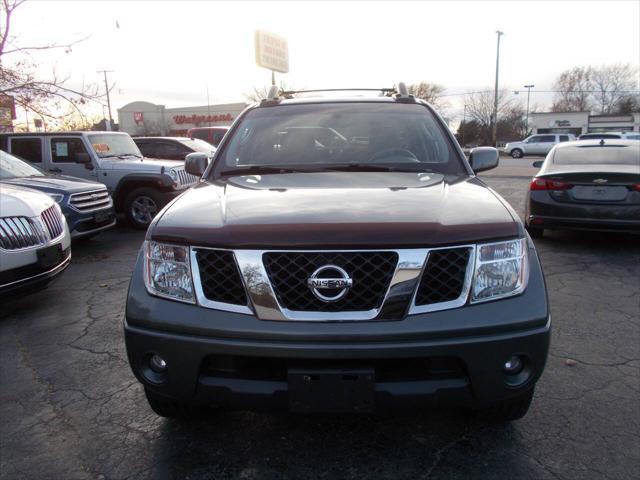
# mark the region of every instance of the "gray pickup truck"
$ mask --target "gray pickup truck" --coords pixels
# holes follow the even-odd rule
[[[93,180],[105,184],[114,201],[116,211],[124,212],[131,224],[137,228],[146,229],[154,217],[168,201],[196,183],[199,178],[185,172],[183,161],[162,160],[145,158],[129,135],[121,132],[49,132],[47,133],[16,133],[0,134],[0,148],[26,160],[45,171]]]

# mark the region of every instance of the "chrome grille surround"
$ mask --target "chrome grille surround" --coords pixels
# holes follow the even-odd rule
[[[106,188],[105,189],[93,190],[91,191],[75,193],[70,196],[69,202],[69,206],[75,210],[82,213],[89,212],[112,207],[113,203],[111,198]]]
[[[4,217],[0,218],[0,248],[7,250],[16,250],[43,245],[50,239],[39,220],[22,216],[16,217]]]
[[[401,320],[405,315],[409,315],[460,307],[467,303],[472,280],[476,251],[476,245],[460,245],[448,247],[409,249],[342,250],[243,250],[211,249],[207,247],[191,247],[191,257],[192,273],[197,302],[202,307],[247,314],[255,314],[260,320],[326,322],[388,320]],[[383,301],[380,307],[362,311],[339,311],[335,312],[315,311],[296,311],[285,308],[279,302],[264,264],[264,254],[271,252],[311,253],[326,252],[334,253],[381,252],[395,252],[398,260]],[[418,286],[427,263],[430,252],[454,248],[469,248],[469,256],[464,282],[460,296],[454,300],[424,305],[415,305]],[[228,304],[209,300],[204,294],[201,282],[196,250],[227,250],[233,253],[249,300],[249,305]],[[385,318],[384,313],[393,306],[403,313],[397,318]]]

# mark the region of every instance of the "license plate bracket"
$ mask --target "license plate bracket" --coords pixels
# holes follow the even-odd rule
[[[61,244],[55,244],[50,246],[38,249],[36,252],[39,266],[43,268],[48,268],[52,267],[56,265],[62,261],[63,257],[63,252]]]
[[[289,405],[291,412],[312,413],[365,413],[374,411],[375,407],[374,399],[375,393],[375,372],[373,368],[344,369],[326,369],[288,368]]]
[[[109,213],[107,212],[98,212],[94,214],[94,222],[97,223],[103,223],[109,220]]]

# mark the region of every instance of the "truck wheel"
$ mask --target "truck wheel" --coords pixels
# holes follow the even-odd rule
[[[479,415],[482,420],[494,423],[504,423],[518,420],[526,415],[530,407],[534,393],[534,389],[532,389],[527,392],[516,397],[503,401],[485,409],[478,411]]]
[[[522,158],[523,156],[523,152],[521,149],[515,148],[510,153],[511,157],[514,158]]]
[[[126,196],[124,203],[126,217],[130,224],[139,229],[147,229],[149,225],[155,216],[161,209],[163,205],[162,197],[156,189],[142,187],[135,189]]]
[[[161,396],[145,388],[145,394],[150,408],[159,416],[167,418],[174,418],[185,419],[198,417],[204,414],[205,410],[203,407],[172,400]]]

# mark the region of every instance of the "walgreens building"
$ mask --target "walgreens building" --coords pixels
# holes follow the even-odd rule
[[[168,108],[164,106],[142,101],[137,101],[128,104],[118,110],[119,130],[134,135],[159,136],[185,136],[190,128],[206,126],[229,126],[246,107],[247,103],[238,103],[198,106],[192,107]]]

